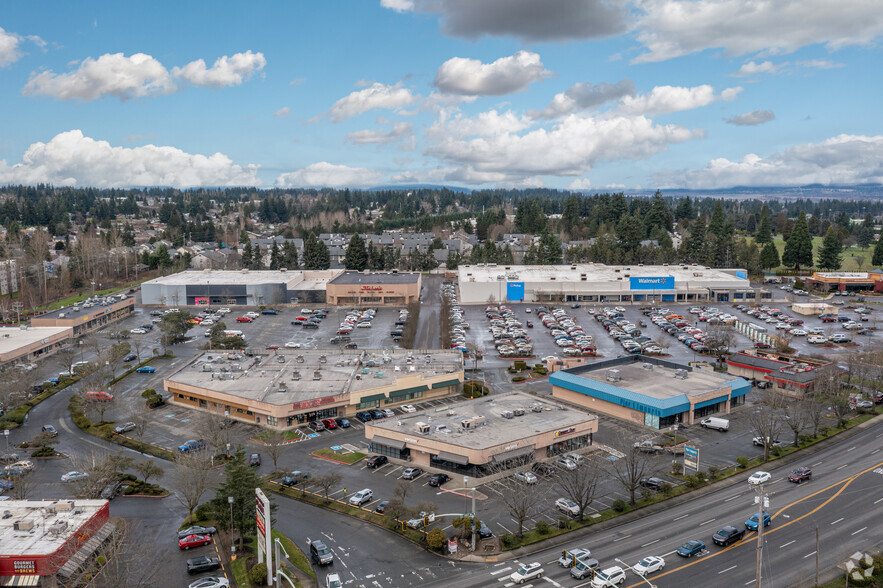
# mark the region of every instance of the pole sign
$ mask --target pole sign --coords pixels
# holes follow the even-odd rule
[[[269,500],[260,488],[255,488],[256,500],[256,522],[258,538],[258,563],[265,563],[268,571],[267,576],[267,585],[272,585],[274,574],[272,563],[271,509]]]
[[[699,452],[698,448],[689,446],[685,446],[684,461],[684,466],[685,470],[690,467],[697,474],[699,470]]]

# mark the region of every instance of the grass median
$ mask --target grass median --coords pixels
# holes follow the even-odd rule
[[[352,465],[368,456],[366,454],[358,452],[338,452],[329,448],[322,448],[312,452],[312,455],[348,465]]]

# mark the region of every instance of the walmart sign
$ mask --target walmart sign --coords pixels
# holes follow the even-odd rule
[[[524,282],[507,282],[507,301],[514,302],[519,302],[524,300]]]
[[[675,281],[673,276],[664,276],[662,277],[630,277],[630,290],[675,290]]]

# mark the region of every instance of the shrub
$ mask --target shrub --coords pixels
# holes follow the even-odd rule
[[[145,389],[141,394],[143,398],[147,399],[148,398],[156,394],[156,391],[153,389]]]
[[[709,476],[710,474],[710,479],[715,479],[720,469],[716,466],[709,466],[708,470]]]
[[[106,563],[106,559],[103,555],[99,555],[96,559],[96,561],[98,564],[98,565],[102,566]]]
[[[561,529],[569,529],[571,526],[571,521],[569,518],[563,517],[559,517],[558,520],[558,528]]]
[[[203,503],[196,508],[194,513],[195,519],[201,521],[210,520],[212,517],[212,507],[211,503]]]
[[[685,476],[686,485],[690,488],[697,488],[702,484],[702,480],[699,476],[690,474],[690,475]]]
[[[526,380],[527,379],[523,376],[516,376],[512,378],[513,383],[514,382],[521,382]]]
[[[525,361],[521,360],[518,360],[514,362],[513,367],[514,367],[516,371],[523,371],[527,369],[527,365]]]
[[[427,548],[434,550],[440,550],[445,544],[447,539],[444,531],[438,528],[434,528],[426,534]]]
[[[56,454],[55,450],[49,446],[45,446],[37,449],[31,453],[31,457],[50,457]]]
[[[749,460],[746,456],[741,456],[736,459],[737,464],[740,468],[744,469],[748,467]]]
[[[254,566],[248,571],[248,577],[252,584],[256,585],[260,585],[264,584],[267,574],[267,565],[263,563],[259,563]]]
[[[673,462],[672,465],[672,473],[676,474],[680,474],[683,468],[682,464],[678,462]]]
[[[621,499],[616,499],[612,504],[612,508],[617,512],[622,513],[627,509],[628,505],[625,501]]]
[[[501,538],[501,542],[505,548],[510,549],[515,547],[520,544],[519,540],[516,536],[509,534],[504,534]]]
[[[550,528],[548,523],[544,520],[540,520],[535,524],[535,529],[540,535],[544,535],[550,533]]]
[[[548,371],[545,367],[537,367],[539,368],[534,368],[533,373],[536,375],[547,375]]]

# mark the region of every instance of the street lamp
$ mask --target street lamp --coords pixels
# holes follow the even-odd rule
[[[618,558],[614,558],[616,562],[620,564],[631,571],[652,588],[657,588],[657,586],[649,581],[647,578],[638,573],[630,566],[623,561]]]
[[[282,574],[282,569],[280,555],[280,551],[285,554],[286,559],[290,559],[290,556],[282,545],[280,540],[277,536],[275,539],[274,537],[275,549],[275,559],[274,561],[277,569],[275,579],[276,582],[279,583],[279,578],[280,574],[284,576],[291,584],[291,580],[284,574]],[[272,575],[272,570],[267,571]]]
[[[10,432],[9,429],[4,429],[3,434],[6,440],[6,450],[7,456],[9,453],[9,436]]]
[[[231,552],[235,559],[235,546],[233,538],[234,536],[233,510],[234,498],[233,496],[228,496],[228,502],[230,506],[230,511],[231,533]]]

